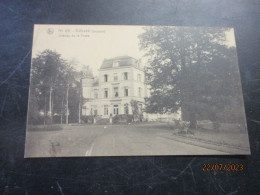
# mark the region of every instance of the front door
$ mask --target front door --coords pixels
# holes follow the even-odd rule
[[[118,115],[119,114],[119,110],[118,105],[114,105],[114,115]]]
[[[94,115],[97,116],[98,114],[98,112],[96,108],[94,111]]]

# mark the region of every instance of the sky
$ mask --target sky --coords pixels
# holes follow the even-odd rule
[[[38,54],[46,49],[54,50],[63,56],[63,58],[67,60],[73,60],[77,62],[75,68],[79,71],[83,65],[89,65],[95,75],[98,75],[98,70],[104,59],[107,59],[119,56],[126,55],[139,59],[143,57],[144,52],[139,50],[139,43],[138,36],[144,31],[142,26],[133,26],[111,25],[34,25],[34,33],[32,54],[32,58],[36,57]],[[226,30],[227,45],[231,46],[235,46],[235,38],[233,29]]]

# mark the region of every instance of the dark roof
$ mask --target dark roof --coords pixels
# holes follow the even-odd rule
[[[127,56],[119,56],[114,58],[108,59],[104,59],[104,60],[100,68],[101,69],[105,69],[114,67],[113,66],[114,61],[115,62],[118,62],[119,64],[118,68],[119,67],[131,66],[133,67],[140,68],[139,65],[138,60],[135,59],[135,58],[125,55]]]

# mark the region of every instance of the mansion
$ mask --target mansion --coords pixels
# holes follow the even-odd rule
[[[144,107],[144,98],[149,96],[147,88],[145,81],[144,68],[138,60],[134,58],[127,56],[122,56],[109,59],[105,59],[102,64],[99,70],[99,74],[97,78],[89,77],[82,79],[82,94],[83,98],[82,109],[82,116],[91,115],[97,115],[103,118],[109,118],[110,115],[114,116],[121,114],[132,114],[131,103],[130,105],[131,100],[136,100],[138,103],[138,107],[141,111]]]

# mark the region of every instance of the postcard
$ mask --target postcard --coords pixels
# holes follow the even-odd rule
[[[155,26],[99,25],[34,25],[34,31],[32,51],[30,83],[25,150],[25,158],[44,157],[143,156],[166,155],[250,155],[250,150],[236,48],[234,28],[197,27]]]

